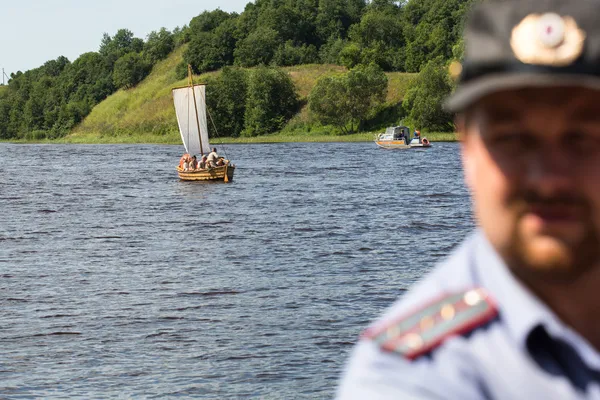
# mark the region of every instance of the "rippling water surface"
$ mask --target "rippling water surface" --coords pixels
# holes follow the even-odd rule
[[[467,193],[463,185],[457,143],[437,143],[429,150],[389,151],[376,148],[373,143],[321,144],[231,145],[224,148],[238,166],[233,184],[211,184],[179,181],[173,167],[181,154],[182,146],[30,145],[0,145],[0,398],[159,398],[178,397],[219,398],[331,398],[347,355],[362,328],[438,261],[473,227]]]

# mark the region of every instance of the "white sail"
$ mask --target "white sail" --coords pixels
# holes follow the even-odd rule
[[[186,87],[173,89],[173,96],[177,119],[182,141],[187,153],[194,155],[199,154],[207,154],[211,151],[208,137],[205,95],[205,85],[194,85],[192,93],[192,87]]]

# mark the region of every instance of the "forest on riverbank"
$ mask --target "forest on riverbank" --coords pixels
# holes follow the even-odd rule
[[[345,135],[373,131],[402,122],[427,132],[453,132],[451,116],[441,110],[441,100],[452,90],[453,84],[447,71],[449,63],[462,57],[461,33],[464,17],[473,0],[414,0],[398,2],[379,0],[368,2],[361,0],[259,0],[248,4],[241,14],[218,10],[202,12],[187,24],[170,31],[165,28],[152,32],[144,39],[137,38],[126,28],[111,36],[105,33],[98,51],[83,54],[72,62],[62,56],[32,70],[12,74],[8,84],[0,89],[0,140],[36,140],[70,138],[75,141],[130,141],[169,142],[177,138],[176,122],[170,95],[171,87],[185,84],[185,71],[189,63],[197,75],[194,81],[207,83],[207,104],[215,123],[209,134],[250,140],[278,132],[278,137]]]

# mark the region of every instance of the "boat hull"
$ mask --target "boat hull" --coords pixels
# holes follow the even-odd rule
[[[390,140],[376,140],[375,142],[379,147],[387,149],[410,149],[411,147],[412,146],[406,144],[404,140],[396,140],[398,141]]]
[[[181,180],[190,181],[223,181],[228,182],[232,181],[234,176],[235,166],[231,165],[227,165],[225,166],[219,166],[214,168],[185,171],[180,167],[177,167],[178,175]]]
[[[399,149],[422,148],[428,148],[432,146],[429,142],[425,143],[417,143],[407,144],[402,140],[376,140],[375,142],[379,147],[387,149]]]
[[[422,144],[411,144],[410,147],[417,148],[427,148],[431,147],[431,144],[426,144],[420,143]]]

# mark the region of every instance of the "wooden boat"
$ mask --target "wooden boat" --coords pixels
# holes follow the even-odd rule
[[[183,180],[194,181],[221,181],[228,182],[232,180],[233,178],[235,167],[231,165],[225,165],[223,166],[218,166],[213,168],[192,170],[184,171],[184,169],[178,166],[177,169],[179,177]]]
[[[388,127],[385,132],[381,133],[376,136],[375,142],[379,147],[387,149],[399,149],[422,148],[426,148],[432,146],[427,138],[415,137],[409,142],[408,139],[410,135],[410,129],[405,126],[394,126],[392,127]]]
[[[174,88],[172,92],[179,130],[187,155],[199,155],[198,159],[211,152],[208,134],[208,129],[205,93],[205,84],[193,84],[191,66],[188,64],[188,85],[184,87]],[[229,160],[223,160],[224,165],[216,166],[211,168],[183,169],[183,156],[176,169],[181,180],[192,181],[221,181],[228,182],[233,179],[235,167]]]

